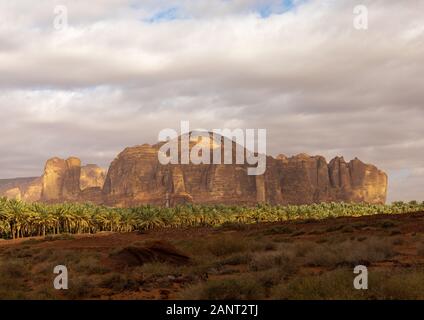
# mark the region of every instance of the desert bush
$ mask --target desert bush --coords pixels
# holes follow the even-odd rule
[[[79,272],[91,275],[96,274],[104,274],[110,272],[109,268],[108,268],[101,264],[98,257],[92,256],[82,256],[75,268],[76,271]]]
[[[268,269],[278,268],[282,274],[286,275],[291,274],[297,270],[296,262],[296,258],[294,252],[287,250],[286,251],[282,251],[270,253],[260,253],[255,255],[249,264],[249,269],[254,272],[259,271],[270,270]]]
[[[293,233],[293,229],[287,226],[274,226],[272,227],[267,229],[263,231],[263,234],[266,235],[286,234],[290,234]]]
[[[317,244],[320,244],[328,242],[328,239],[324,238],[321,238],[315,241]]]
[[[33,260],[35,264],[36,263],[47,261],[50,259],[54,251],[52,248],[45,248],[43,249],[42,249],[37,253],[33,256]]]
[[[397,237],[393,239],[392,242],[393,245],[401,245],[405,243],[404,239],[401,237]]]
[[[223,256],[230,255],[234,253],[239,253],[244,251],[247,250],[245,242],[241,241],[235,241],[232,239],[228,237],[222,237],[224,238],[220,238],[212,240],[208,245],[208,249],[213,255],[218,256]]]
[[[251,262],[252,260],[252,254],[250,253],[236,253],[218,262],[222,265],[238,265],[247,264]]]
[[[356,222],[350,225],[352,226],[352,227],[356,229],[360,229],[368,227],[368,224],[364,222]]]
[[[266,290],[267,290],[267,295],[269,290],[269,289],[279,284],[282,280],[282,279],[287,277],[287,274],[280,269],[281,268],[276,267],[276,268],[269,269],[265,271],[255,273],[255,277],[257,280],[258,284]]]
[[[266,251],[274,251],[277,249],[277,245],[271,241],[270,240],[266,240],[259,238],[260,239],[256,238],[253,240],[245,241],[245,243],[249,251],[253,252]]]
[[[66,298],[74,300],[79,299],[84,299],[89,297],[93,294],[93,290],[95,287],[89,277],[71,277],[69,280],[69,286],[68,290],[64,290],[64,295],[65,293]]]
[[[378,222],[378,226],[384,229],[392,228],[396,226],[397,224],[394,222],[390,220],[384,220],[379,223]]]
[[[320,235],[325,233],[325,230],[323,229],[315,229],[311,231],[307,234],[312,235]]]
[[[28,289],[24,281],[24,278],[26,274],[26,267],[24,263],[21,259],[12,259],[8,260],[4,260],[0,265],[0,299],[10,299],[14,300],[19,299],[26,299],[27,297]]]
[[[317,245],[305,255],[304,264],[311,266],[319,266],[332,267],[340,265],[347,265],[352,266],[360,264],[368,264],[372,262],[381,261],[393,257],[395,254],[392,243],[384,239],[381,239],[373,237],[375,238],[370,238],[361,242],[351,241],[346,241],[338,244],[326,245]]]
[[[325,231],[328,232],[333,232],[338,231],[344,228],[344,225],[340,224],[341,225],[336,225],[328,227]]]
[[[420,300],[424,299],[424,288],[422,284],[424,283],[424,272],[416,270],[407,270],[396,274],[383,272],[371,273],[370,276],[370,296],[378,299],[391,300]]]
[[[419,242],[416,247],[417,249],[417,254],[420,256],[424,256],[424,244],[423,242]]]
[[[398,229],[393,229],[395,230],[391,230],[389,235],[392,236],[399,235],[403,233]]]
[[[125,275],[118,273],[111,273],[102,278],[100,282],[100,287],[110,289],[115,292],[121,292],[125,290],[134,290],[138,289],[139,285],[136,281],[132,279]]]
[[[310,251],[305,255],[304,260],[304,264],[308,266],[324,266],[328,267],[337,265],[340,261],[339,257],[337,255],[330,247],[322,245],[319,245],[314,249]]]
[[[11,260],[3,260],[1,264],[0,265],[0,274],[5,278],[9,278],[14,279],[23,277],[26,273],[27,271],[27,267],[23,261],[19,259],[15,259]]]
[[[235,222],[224,222],[219,228],[222,230],[231,230],[242,231],[249,230],[250,226],[251,225],[243,223]]]
[[[37,244],[43,242],[43,240],[41,239],[30,238],[30,239],[24,241],[23,240],[21,244],[24,245],[30,245]]]
[[[341,232],[346,233],[351,233],[355,231],[355,230],[352,226],[346,225],[348,226],[344,226],[341,230]]]
[[[293,250],[295,253],[296,257],[303,257],[309,252],[313,250],[316,246],[316,244],[312,242],[308,241],[302,241],[304,242],[295,243],[295,244],[291,246],[287,246],[282,249],[285,250]]]
[[[235,300],[256,299],[260,299],[264,297],[264,288],[256,281],[250,277],[244,277],[242,278],[231,278],[219,280],[214,280],[198,285],[189,287],[180,294],[180,298],[185,299],[219,300]]]
[[[351,270],[339,269],[325,273],[321,275],[312,276],[296,277],[288,281],[285,281],[274,287],[271,291],[271,299],[281,299],[285,300],[289,299],[298,300],[320,300],[343,299],[355,299],[363,297],[363,293],[354,289],[352,283],[353,279]]]
[[[278,254],[272,253],[273,254],[262,253],[255,255],[255,256],[249,264],[249,269],[252,271],[260,271],[267,270],[273,268],[277,265]]]
[[[294,237],[300,236],[305,234],[305,232],[303,231],[299,231],[292,233],[291,236]]]
[[[146,263],[141,266],[135,268],[133,273],[137,273],[142,274],[146,276],[153,277],[161,277],[171,275],[178,275],[182,273],[185,268],[184,266],[177,266],[167,263],[156,262],[152,262],[150,263]]]
[[[51,235],[45,236],[43,240],[46,241],[51,241],[68,240],[72,240],[76,238],[71,234],[67,233],[62,233],[64,234],[56,235]]]

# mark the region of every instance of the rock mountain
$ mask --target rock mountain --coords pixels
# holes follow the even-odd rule
[[[31,201],[38,201],[53,203],[66,201],[89,202],[111,206],[125,207],[143,204],[166,205],[174,205],[183,203],[228,204],[243,204],[250,205],[261,202],[276,204],[305,204],[334,201],[378,203],[385,203],[386,199],[388,178],[386,174],[373,165],[364,163],[358,159],[347,162],[341,157],[337,157],[328,163],[324,157],[302,154],[291,157],[280,155],[275,158],[267,155],[267,168],[264,175],[250,177],[247,173],[248,164],[177,164],[161,165],[158,160],[158,152],[163,143],[152,145],[144,145],[127,148],[119,154],[110,166],[108,172],[95,165],[82,166],[78,158],[72,157],[66,160],[57,158],[53,158],[47,161],[42,177],[0,180],[0,195]],[[235,161],[235,144],[233,141],[233,157]],[[214,144],[210,143],[211,149],[215,148]],[[196,144],[191,142],[190,149]]]

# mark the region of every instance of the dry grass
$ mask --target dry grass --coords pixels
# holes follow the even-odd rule
[[[414,269],[415,262],[421,263],[424,256],[423,230],[404,234],[404,225],[389,218],[372,222],[356,221],[349,224],[332,220],[329,226],[321,222],[311,221],[307,223],[299,221],[290,224],[259,226],[229,224],[213,229],[204,236],[186,236],[183,230],[180,236],[170,240],[177,248],[192,258],[192,264],[180,266],[164,263],[148,263],[135,267],[118,268],[113,265],[109,255],[122,244],[100,250],[88,247],[83,250],[64,245],[74,241],[57,242],[53,239],[30,240],[12,247],[0,247],[0,299],[85,299],[134,297],[145,298],[238,299],[424,299],[424,272]],[[353,267],[359,264],[367,265],[370,271],[369,290],[365,292],[353,290]],[[60,264],[67,265],[70,276],[68,292],[53,290],[53,267]],[[153,240],[147,232],[126,245]],[[166,290],[167,295],[157,295]]]
[[[234,278],[219,280],[214,280],[198,285],[192,286],[183,291],[179,296],[180,299],[191,299],[214,300],[234,300],[257,299],[264,297],[264,288],[259,285],[257,281],[250,277],[237,277],[239,278]]]

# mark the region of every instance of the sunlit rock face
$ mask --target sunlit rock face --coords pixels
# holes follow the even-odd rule
[[[356,158],[348,163],[346,163],[343,157],[337,157],[330,162],[329,169],[332,185],[336,190],[336,197],[345,201],[379,203],[384,203],[386,200],[388,179],[386,174],[374,166],[372,165],[365,164]]]
[[[170,164],[164,165],[159,162],[158,155],[163,144],[137,146],[125,149],[112,163],[108,172],[103,190],[104,198],[109,205],[122,206],[130,206],[148,203],[159,205],[174,205],[184,203],[196,203],[213,204],[217,203],[232,204],[254,204],[258,202],[265,202],[269,199],[273,199],[279,193],[278,186],[270,184],[266,187],[266,182],[271,179],[272,169],[263,176],[248,176],[247,169],[251,166],[246,163],[236,164],[236,143],[221,137],[221,141],[217,141],[210,137],[202,137],[188,142],[188,151],[199,150],[198,156],[202,156],[205,149],[209,149],[208,154],[210,164],[181,164],[181,157],[179,157],[178,164]],[[214,153],[220,147],[222,163],[225,155],[225,140],[231,148],[230,155],[232,164],[213,164]],[[181,137],[179,137],[178,143],[181,143]],[[245,150],[241,148],[244,154]]]
[[[283,197],[283,203],[288,204],[316,203],[334,201],[380,203],[385,203],[387,194],[387,175],[373,165],[365,164],[358,159],[354,159],[347,164],[342,157],[335,157],[328,165],[324,157],[301,154],[290,158],[281,158],[282,168],[282,172],[281,185]]]
[[[105,170],[94,164],[89,164],[81,167],[80,178],[80,186],[81,190],[84,190],[90,188],[102,188],[104,184],[105,178],[106,175]]]
[[[162,144],[152,145],[144,145],[126,149],[113,161],[108,173],[103,191],[105,201],[110,205],[121,206],[129,206],[147,203],[161,205],[168,204],[172,205],[184,202],[214,204],[220,203],[229,204],[244,204],[248,205],[263,202],[274,204],[304,204],[335,201],[381,203],[386,202],[387,184],[387,175],[372,165],[364,164],[358,158],[346,164],[342,158],[335,158],[329,164],[324,157],[302,154],[289,158],[281,154],[278,158],[267,157],[267,168],[264,174],[259,176],[249,176],[247,172],[248,164],[234,164],[236,143],[232,142],[233,164],[175,164],[161,165],[156,157]],[[209,144],[212,153],[217,147],[216,141],[203,139],[201,145]],[[191,140],[189,150],[197,144]],[[222,142],[220,152],[224,153]]]
[[[23,189],[22,194],[22,200],[26,202],[35,202],[40,200],[41,199],[42,189],[42,179],[40,178],[36,178],[27,185],[22,188]]]
[[[47,161],[42,177],[17,180],[0,180],[0,195],[27,201],[59,202],[68,201],[89,202],[124,207],[146,204],[169,206],[186,203],[220,204],[252,205],[259,203],[282,204],[307,204],[333,201],[380,203],[386,202],[387,186],[387,175],[373,165],[363,163],[358,158],[347,163],[342,157],[337,157],[328,163],[324,157],[301,154],[291,157],[280,155],[275,158],[266,156],[266,172],[262,175],[248,175],[248,168],[253,167],[245,161],[237,165],[236,158],[237,143],[222,137],[217,141],[210,136],[189,140],[187,146],[188,153],[195,152],[199,156],[209,157],[211,164],[181,164],[181,154],[174,164],[161,164],[158,155],[165,143],[150,145],[146,144],[125,149],[112,162],[107,173],[96,165],[81,166],[81,161],[74,157],[66,159],[53,158]],[[229,154],[232,164],[223,164],[226,140],[231,148]],[[213,164],[213,156],[215,151],[221,151],[221,164]],[[246,150],[242,148],[242,153],[246,156]],[[176,141],[181,144],[181,136]]]
[[[10,179],[0,180],[0,195],[11,199],[24,200],[22,201],[32,202],[40,200],[41,196],[42,184],[40,178],[18,178],[14,179]]]
[[[58,158],[53,158],[48,160],[45,166],[44,173],[42,177],[42,190],[41,201],[59,201],[63,199],[70,200],[77,200],[80,192],[80,182],[81,162],[78,158],[72,157],[66,160]]]
[[[41,201],[50,202],[73,201],[80,201],[84,200],[84,195],[87,199],[92,197],[98,199],[97,195],[94,197],[93,193],[100,193],[103,186],[105,174],[104,170],[95,165],[81,166],[81,160],[75,157],[71,157],[65,160],[58,158],[53,158],[47,161],[42,178],[42,184]],[[94,189],[98,192],[92,190]]]

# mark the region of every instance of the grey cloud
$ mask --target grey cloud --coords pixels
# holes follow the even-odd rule
[[[352,26],[352,11],[356,1],[306,1],[295,10],[261,19],[253,10],[262,5],[277,6],[277,1],[178,1],[179,8],[190,18],[149,24],[145,19],[176,4],[169,1],[147,1],[138,6],[129,1],[108,0],[101,6],[94,2],[65,2],[69,7],[70,28],[61,33],[50,30],[52,6],[57,2],[47,0],[31,12],[26,1],[0,5],[0,20],[16,23],[0,25],[0,109],[2,116],[0,131],[0,177],[39,175],[46,157],[79,155],[85,163],[94,162],[106,167],[123,147],[143,143],[156,143],[158,131],[168,127],[178,129],[180,120],[190,120],[191,128],[266,128],[268,132],[268,152],[274,155],[281,153],[289,155],[304,152],[323,155],[328,159],[340,154],[349,159],[356,156],[385,170],[394,178],[390,180],[390,200],[422,197],[424,169],[423,151],[424,87],[422,58],[423,54],[424,26],[422,21],[423,1],[409,0],[410,7],[396,1],[362,1],[370,7],[370,30],[357,32]]]

